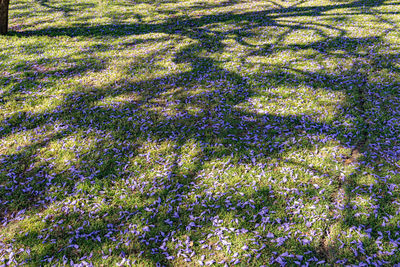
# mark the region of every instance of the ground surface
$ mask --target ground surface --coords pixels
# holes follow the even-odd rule
[[[378,265],[400,263],[400,93],[400,3],[396,1],[181,1],[74,1],[20,1],[10,1],[10,34],[0,38],[0,264],[57,265],[91,264],[98,265],[232,265],[253,266],[273,264],[369,264]]]

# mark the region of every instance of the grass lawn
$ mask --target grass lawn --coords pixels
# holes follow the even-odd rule
[[[10,3],[10,33],[0,37],[0,265],[57,266],[89,265],[100,266],[183,266],[356,265],[393,265],[400,262],[400,2],[377,0],[258,1],[254,0],[109,0],[15,0]]]

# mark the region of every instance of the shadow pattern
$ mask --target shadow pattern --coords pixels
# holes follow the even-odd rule
[[[374,8],[385,5],[385,1],[350,1],[321,6],[292,6],[240,13],[222,13],[194,18],[174,18],[159,24],[111,25],[53,28],[11,33],[13,37],[56,36],[124,37],[157,33],[192,40],[189,44],[172,53],[173,64],[187,66],[186,70],[142,80],[126,79],[100,86],[73,85],[78,89],[61,93],[62,102],[54,108],[37,113],[19,112],[3,117],[0,127],[0,135],[3,141],[20,134],[31,140],[11,153],[4,153],[0,159],[0,212],[4,228],[16,225],[15,235],[2,236],[1,248],[3,263],[54,264],[70,265],[101,261],[107,264],[189,265],[234,264],[382,264],[400,262],[397,251],[399,230],[398,197],[400,151],[398,141],[400,112],[398,54],[384,52],[390,48],[382,36],[352,37],[342,28],[310,22],[297,22],[291,19],[300,17],[323,17],[326,13],[348,9],[357,14],[365,14]],[[0,102],[5,105],[10,101],[29,101],[29,97],[18,99],[18,90],[38,90],[42,76],[53,77],[44,86],[50,88],[57,84],[57,79],[106,70],[107,63],[93,57],[97,50],[115,49],[105,44],[87,52],[89,59],[75,64],[64,74],[58,70],[44,69],[30,73],[33,64],[26,62],[19,68],[27,75],[24,79],[0,78],[0,84],[14,88],[1,92]],[[285,112],[275,106],[289,105],[282,110],[291,110],[290,103],[305,87],[308,94],[342,95],[343,100],[333,105],[338,112],[329,115],[329,99],[325,101],[327,114]],[[241,60],[236,68],[227,67],[223,54],[230,49],[230,38],[247,50],[234,56]],[[259,28],[276,29],[274,43],[253,45],[251,40],[257,37]],[[321,41],[285,43],[296,31],[313,31]],[[284,53],[304,56],[288,62],[263,61],[251,63],[252,58],[272,58]],[[300,64],[307,60],[311,65],[326,61],[324,68],[308,70]],[[137,76],[142,67],[134,62],[125,70]],[[18,228],[18,221],[31,220],[28,230]],[[222,31],[213,29],[216,23],[234,27]],[[119,97],[124,99],[122,103],[106,102]],[[63,146],[62,155],[51,151]],[[286,88],[287,92],[275,92],[276,88]],[[337,67],[329,70],[329,63],[336,63]],[[138,45],[127,42],[125,48]],[[332,37],[328,31],[337,32]]]

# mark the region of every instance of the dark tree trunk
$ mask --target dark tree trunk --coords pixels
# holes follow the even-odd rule
[[[8,28],[8,16],[9,0],[0,0],[0,35],[3,35],[7,34]]]

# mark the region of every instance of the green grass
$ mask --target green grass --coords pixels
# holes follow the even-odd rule
[[[400,230],[400,76],[399,42],[400,8],[398,1],[349,0],[287,1],[162,1],[98,1],[84,0],[72,1],[10,1],[10,33],[0,39],[0,264],[25,264],[31,266],[90,264],[97,266],[124,265],[155,266],[239,265],[243,266],[324,264],[328,265],[359,264],[393,265],[400,262],[398,250]]]

